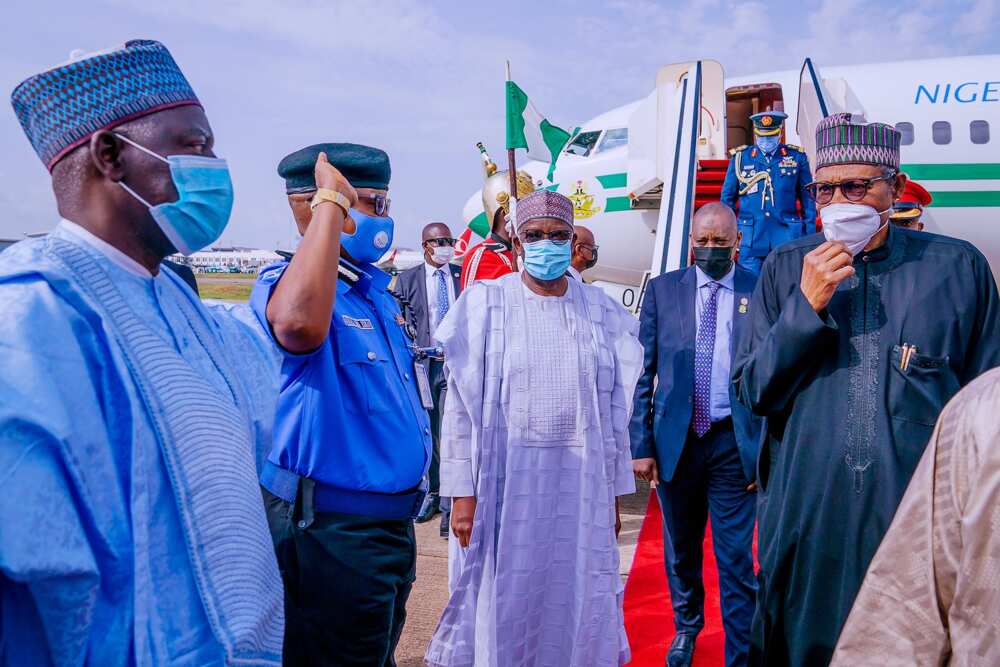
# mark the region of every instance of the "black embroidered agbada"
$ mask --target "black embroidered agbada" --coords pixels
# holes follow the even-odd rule
[[[964,385],[989,368],[1000,365],[1000,309],[996,284],[984,256],[968,242],[891,227],[886,245],[853,258],[856,275],[841,284],[824,313],[816,314],[799,287],[804,256],[824,241],[820,233],[777,248],[766,260],[753,302],[751,329],[743,338],[732,375],[741,401],[768,420],[760,457],[759,554],[761,569],[751,662],[769,665],[826,665],[870,561],[893,516],[943,406]],[[903,345],[916,346],[906,364]]]

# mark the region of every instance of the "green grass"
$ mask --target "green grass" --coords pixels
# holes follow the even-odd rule
[[[253,273],[209,273],[195,273],[196,277],[201,278],[220,278],[243,279],[249,279],[254,280],[257,278],[257,274]]]
[[[205,283],[199,282],[199,290],[201,298],[206,299],[214,299],[235,302],[244,302],[248,301],[253,285],[249,284]]]

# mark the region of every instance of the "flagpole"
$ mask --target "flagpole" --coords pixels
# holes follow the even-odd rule
[[[508,147],[507,149],[510,198],[508,206],[509,208],[510,221],[512,230],[516,229],[516,222],[513,217],[515,213],[517,196],[516,160],[515,155],[515,149]],[[506,82],[511,81],[510,66],[509,59],[506,62]],[[516,254],[512,252],[512,257],[515,270],[518,268],[518,258]],[[506,106],[507,102],[505,101],[505,118],[506,116]],[[505,100],[507,93],[505,86]]]

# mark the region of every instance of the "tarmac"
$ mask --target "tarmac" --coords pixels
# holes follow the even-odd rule
[[[422,667],[424,653],[448,599],[447,540],[439,536],[440,519],[439,515],[429,522],[415,525],[417,544],[417,567],[416,580],[407,604],[407,616],[402,636],[396,652],[397,667]],[[649,485],[637,479],[637,493],[622,498],[621,509],[622,528],[619,537],[620,573],[624,581],[630,570],[649,496]]]

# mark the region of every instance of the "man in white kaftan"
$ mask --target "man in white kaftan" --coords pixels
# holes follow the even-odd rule
[[[450,373],[441,442],[441,493],[454,499],[451,542],[451,597],[426,655],[428,665],[552,667],[622,665],[630,659],[622,612],[622,593],[616,537],[617,497],[635,492],[627,429],[631,398],[640,370],[642,351],[637,339],[637,321],[599,289],[565,278],[572,236],[572,205],[563,195],[541,190],[518,202],[516,248],[526,272],[476,284],[463,294],[436,331]],[[462,505],[475,507],[470,532],[462,523]]]

